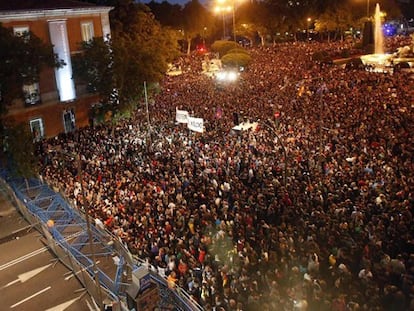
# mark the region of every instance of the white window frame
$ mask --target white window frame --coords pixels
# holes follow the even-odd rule
[[[27,84],[23,85],[23,89],[25,100],[25,104],[28,105],[32,105],[37,104],[40,100],[40,92],[39,83],[37,82],[35,82],[31,84]]]
[[[88,21],[86,22],[81,22],[81,33],[82,41],[88,42],[92,40],[94,37],[94,26],[92,21]]]
[[[13,32],[15,36],[21,36],[19,37],[23,36],[24,33],[28,33],[30,30],[29,26],[14,26],[13,28]]]
[[[44,128],[43,119],[41,118],[34,118],[29,121],[31,131],[33,135],[35,141],[37,141],[41,140],[44,136]],[[36,137],[34,131],[35,129],[39,129],[39,132],[37,136]],[[40,126],[35,126],[38,124]]]
[[[76,128],[76,122],[75,111],[72,109],[68,109],[70,110],[63,110],[62,117],[63,121],[63,125],[65,133],[68,133],[74,131]],[[65,115],[69,115],[70,117],[69,123],[66,123],[65,116]]]

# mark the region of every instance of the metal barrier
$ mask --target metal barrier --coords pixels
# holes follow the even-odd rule
[[[91,244],[96,255],[95,260],[112,261],[112,256],[116,251],[107,242],[102,233],[95,229],[93,230],[93,241],[90,243],[87,233],[85,220],[58,194],[54,192],[46,185],[35,179],[26,180],[10,178],[5,170],[0,171],[0,180],[14,200],[19,211],[43,236],[45,242],[63,264],[72,271],[89,293],[99,305],[103,307],[103,301],[111,301],[113,311],[127,310],[118,293],[113,290],[120,287],[114,283],[115,278],[111,278],[97,266],[97,271],[93,270],[93,263],[89,256]],[[121,268],[114,265],[114,272]],[[95,279],[99,279],[99,284],[95,281]]]
[[[73,209],[63,196],[53,190],[47,185],[36,179],[25,180],[20,178],[11,178],[5,169],[0,169],[0,181],[12,197],[18,209],[27,221],[43,235],[48,246],[58,258],[78,279],[87,290],[90,295],[100,304],[105,300],[111,301],[113,311],[128,310],[126,300],[126,290],[129,284],[121,282],[123,275],[131,276],[131,271],[141,265],[149,266],[142,259],[133,257],[128,249],[120,239],[108,231],[99,229],[91,225],[92,237],[92,244],[87,233],[87,227],[84,216],[77,210]],[[150,269],[151,279],[158,285],[162,305],[174,305],[176,310],[187,311],[202,311],[203,309],[184,289],[177,287],[173,289],[169,288],[166,280]],[[92,245],[96,260],[113,261],[113,278],[99,268],[95,272],[93,268],[93,262],[90,257],[89,245]],[[113,260],[117,255],[117,263]],[[95,280],[99,279],[99,287]]]

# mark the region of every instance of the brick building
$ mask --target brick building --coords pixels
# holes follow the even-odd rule
[[[90,40],[94,37],[106,37],[110,35],[109,12],[112,8],[83,2],[68,0],[14,0],[0,2],[0,22],[4,27],[12,28],[16,36],[29,30],[45,42],[53,45],[54,52],[67,64],[59,69],[49,68],[40,73],[39,82],[29,85],[22,86],[25,94],[25,98],[17,99],[9,106],[6,118],[27,124],[36,138],[51,137],[63,132],[69,132],[79,127],[86,126],[89,122],[89,108],[99,100],[96,94],[87,93],[85,87],[72,79],[72,70],[71,57],[79,51],[80,42]]]

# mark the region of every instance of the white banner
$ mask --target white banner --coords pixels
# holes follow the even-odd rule
[[[189,114],[188,111],[180,110],[176,109],[176,122],[181,123],[188,123]]]
[[[201,118],[197,118],[188,116],[188,128],[193,131],[201,133],[203,133],[203,119]]]
[[[252,122],[254,123],[247,122],[243,122],[237,125],[232,128],[234,130],[238,130],[238,131],[242,130],[246,130],[251,129],[256,130],[257,126],[258,126],[258,122]]]

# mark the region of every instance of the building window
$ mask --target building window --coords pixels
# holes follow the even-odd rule
[[[63,122],[65,133],[71,132],[75,130],[76,128],[76,122],[75,113],[73,109],[69,109],[71,110],[67,110],[63,111]]]
[[[44,136],[44,130],[43,121],[41,118],[38,118],[30,120],[30,126],[33,137],[35,141],[40,141]]]
[[[13,27],[13,31],[15,36],[19,36],[21,37],[28,33],[29,33],[29,27],[27,26],[15,26],[17,27]]]
[[[81,25],[81,30],[82,40],[88,42],[92,40],[94,36],[94,33],[93,22],[82,22]]]
[[[34,83],[30,84],[27,84],[23,85],[23,91],[26,105],[32,105],[36,104],[40,102],[40,96],[39,83]]]

